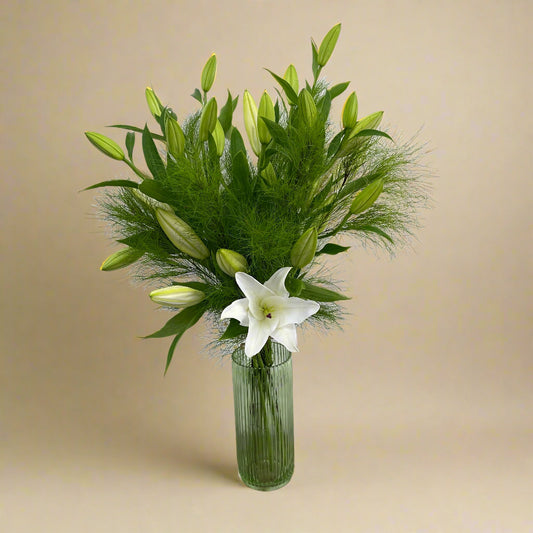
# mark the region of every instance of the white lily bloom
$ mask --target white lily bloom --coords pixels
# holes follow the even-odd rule
[[[224,309],[221,315],[221,319],[232,318],[238,320],[240,324],[249,328],[245,346],[245,353],[247,357],[252,357],[260,351],[270,337],[287,348],[291,352],[298,352],[297,342],[296,325],[301,323],[319,310],[320,305],[316,302],[295,297],[289,297],[289,293],[285,287],[285,280],[292,267],[284,267],[275,272],[269,280],[262,284],[251,276],[243,272],[236,272],[235,278],[238,285],[244,294],[245,298],[237,300]]]

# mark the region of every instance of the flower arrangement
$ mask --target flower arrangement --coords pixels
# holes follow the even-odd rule
[[[115,141],[98,133],[86,132],[87,139],[104,154],[127,165],[134,179],[116,179],[95,184],[87,189],[107,187],[109,192],[99,199],[99,208],[122,247],[103,262],[100,270],[107,271],[132,266],[138,279],[155,285],[149,298],[174,313],[165,325],[147,338],[173,337],[166,361],[166,373],[177,344],[183,334],[204,316],[211,318],[217,332],[215,343],[230,352],[244,343],[246,356],[268,366],[271,341],[282,344],[291,352],[297,351],[297,325],[307,320],[313,327],[337,325],[342,313],[339,302],[348,299],[318,266],[327,256],[344,253],[350,248],[334,241],[343,234],[367,244],[380,245],[389,250],[406,241],[416,223],[416,210],[426,202],[424,182],[417,161],[420,148],[412,143],[398,143],[381,127],[382,110],[359,118],[357,94],[351,91],[342,108],[339,132],[331,115],[331,103],[348,89],[349,82],[330,84],[320,76],[335,48],[341,29],[340,23],[329,31],[318,47],[312,40],[312,79],[302,83],[294,66],[290,64],[282,77],[268,70],[277,84],[275,101],[265,90],[257,106],[251,94],[245,90],[242,101],[245,130],[253,156],[247,149],[242,134],[232,121],[239,101],[229,91],[222,107],[210,93],[216,76],[217,58],[213,53],[201,72],[201,88],[192,92],[199,108],[182,121],[149,87],[145,93],[148,107],[160,133],[149,128],[120,124],[112,126],[127,131],[124,151]],[[136,139],[140,139],[146,170],[133,161]]]

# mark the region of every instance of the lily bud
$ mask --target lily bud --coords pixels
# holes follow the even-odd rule
[[[320,66],[325,66],[332,54],[338,39],[341,29],[341,25],[340,23],[331,28],[322,41],[318,50],[318,56],[317,61]]]
[[[225,142],[225,136],[223,128],[219,120],[218,119],[215,128],[212,134],[216,147],[217,154],[220,158],[224,152]]]
[[[342,123],[344,128],[354,128],[357,122],[358,103],[356,93],[352,92],[345,102],[342,112]]]
[[[145,252],[129,247],[127,247],[116,252],[112,254],[104,260],[100,268],[101,271],[110,271],[119,269],[127,266],[137,261]]]
[[[261,144],[258,137],[257,118],[258,113],[255,102],[249,91],[245,90],[243,97],[243,110],[245,127],[251,147],[255,154],[259,156],[261,152]]]
[[[297,72],[293,64],[290,64],[286,71],[285,70],[284,78],[291,86],[295,93],[298,94],[299,86],[299,82]]]
[[[309,127],[313,126],[317,118],[318,114],[315,102],[309,91],[307,89],[303,89],[300,93],[299,98],[299,106],[301,110],[304,121]]]
[[[363,130],[368,129],[374,129],[379,126],[383,116],[383,111],[379,111],[365,117],[356,123],[355,127],[351,131],[348,138],[349,139],[353,138],[356,134]]]
[[[185,137],[183,132],[180,126],[176,120],[170,116],[167,115],[165,123],[165,134],[167,141],[167,145],[169,153],[176,158],[180,156],[184,153],[185,143]]]
[[[365,211],[373,205],[383,190],[383,179],[378,179],[359,191],[356,195],[351,205],[350,210],[351,214],[357,215]]]
[[[292,266],[299,268],[303,268],[312,261],[315,255],[317,246],[318,234],[316,228],[312,227],[305,231],[295,243],[291,251],[290,257]]]
[[[209,137],[209,134],[213,132],[216,126],[217,120],[217,103],[215,98],[211,98],[207,103],[202,112],[200,121],[199,134],[200,141],[207,141]]]
[[[131,191],[136,197],[146,205],[154,209],[158,208],[173,213],[173,209],[170,205],[156,200],[148,196],[142,192],[138,189],[132,187]]]
[[[155,118],[160,117],[163,107],[159,99],[151,87],[147,87],[145,91],[145,95],[148,106],[151,113]]]
[[[257,122],[258,138],[262,144],[268,144],[272,138],[270,132],[268,128],[261,118],[261,116],[274,122],[275,118],[275,112],[273,103],[271,99],[266,90],[265,90],[262,96],[259,104],[258,113],[258,124]]]
[[[156,208],[155,211],[156,217],[163,231],[176,248],[194,258],[202,260],[209,256],[209,251],[205,245],[188,224],[171,212],[164,209]]]
[[[216,260],[218,265],[224,273],[234,278],[237,272],[248,272],[248,264],[246,258],[237,252],[227,249],[219,249],[216,254]]]
[[[208,60],[205,65],[202,71],[201,80],[201,87],[204,92],[208,92],[211,88],[214,82],[216,76],[217,64],[216,55],[213,53]]]
[[[106,155],[116,160],[125,160],[125,154],[117,143],[111,139],[101,134],[93,132],[84,132],[89,141],[99,150]]]
[[[149,296],[156,303],[167,306],[184,308],[195,305],[205,299],[206,296],[204,292],[181,285],[172,286],[152,291]]]

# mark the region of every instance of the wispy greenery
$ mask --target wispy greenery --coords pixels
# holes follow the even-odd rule
[[[208,96],[216,71],[216,56],[211,56],[202,74],[202,91],[196,89],[193,94],[200,107],[180,124],[170,107],[164,105],[150,88],[146,92],[149,108],[161,132],[129,125],[114,126],[127,131],[125,154],[115,142],[101,135],[88,133],[89,140],[106,155],[125,162],[133,172],[131,181],[119,180],[94,185],[109,187],[99,202],[100,213],[111,224],[114,238],[124,247],[136,250],[125,267],[142,254],[132,266],[136,279],[152,283],[155,287],[185,285],[206,295],[202,301],[175,314],[163,329],[152,336],[175,336],[167,360],[167,369],[175,346],[184,331],[204,314],[213,320],[217,346],[227,342],[229,350],[243,341],[245,330],[235,328],[220,341],[220,311],[242,295],[231,273],[225,272],[216,251],[229,250],[241,255],[250,275],[263,283],[278,269],[291,265],[291,253],[295,246],[313,246],[308,265],[294,265],[286,284],[290,294],[321,302],[321,310],[311,318],[310,325],[327,327],[337,324],[342,314],[339,301],[346,298],[335,289],[335,281],[316,272],[329,254],[345,253],[346,248],[334,244],[340,235],[391,250],[407,241],[416,225],[416,212],[427,203],[426,174],[420,164],[422,149],[415,141],[401,142],[379,128],[383,113],[357,118],[357,99],[353,92],[341,115],[343,128],[336,132],[330,115],[331,101],[347,89],[347,83],[331,85],[319,76],[335,45],[336,40],[319,47],[312,43],[313,79],[304,83],[301,91],[295,68],[291,65],[283,76],[273,75],[280,88],[274,103],[265,92],[257,110],[250,94],[245,94],[245,125],[254,154],[248,152],[241,134],[231,121],[239,100],[230,94],[221,108]],[[148,172],[139,169],[133,161],[136,137],[140,142]],[[318,236],[310,245],[298,241],[304,233]],[[159,215],[169,213],[171,229],[163,226]]]

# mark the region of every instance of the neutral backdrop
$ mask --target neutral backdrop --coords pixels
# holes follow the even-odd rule
[[[0,475],[0,529],[4,532],[330,532],[442,532],[523,533],[533,531],[533,462],[532,238],[531,2],[523,1],[264,1],[21,1],[3,1],[0,10],[1,158]],[[228,87],[240,95],[246,87],[257,97],[274,84],[262,66],[281,73],[292,61],[301,73],[310,76],[310,36],[318,41],[338,21],[343,23],[341,37],[325,75],[334,82],[352,80],[363,115],[382,108],[390,130],[429,143],[425,162],[433,173],[433,209],[420,214],[423,226],[409,247],[393,258],[354,246],[337,269],[353,299],[345,305],[351,314],[343,330],[324,336],[307,331],[294,358],[296,446],[296,470],[291,484],[276,493],[257,493],[239,483],[236,470],[230,364],[207,356],[207,330],[202,323],[184,336],[167,377],[162,375],[168,340],[139,340],[169,318],[150,301],[144,288],[132,286],[124,272],[100,273],[100,261],[115,249],[93,209],[95,194],[79,190],[101,179],[129,176],[123,166],[98,154],[82,135],[85,130],[105,131],[108,123],[142,123],[149,118],[144,99],[144,87],[151,84],[182,118],[196,106],[190,95],[211,52],[218,53],[219,69],[214,94],[222,100]],[[122,143],[123,134],[112,130],[109,134]]]

